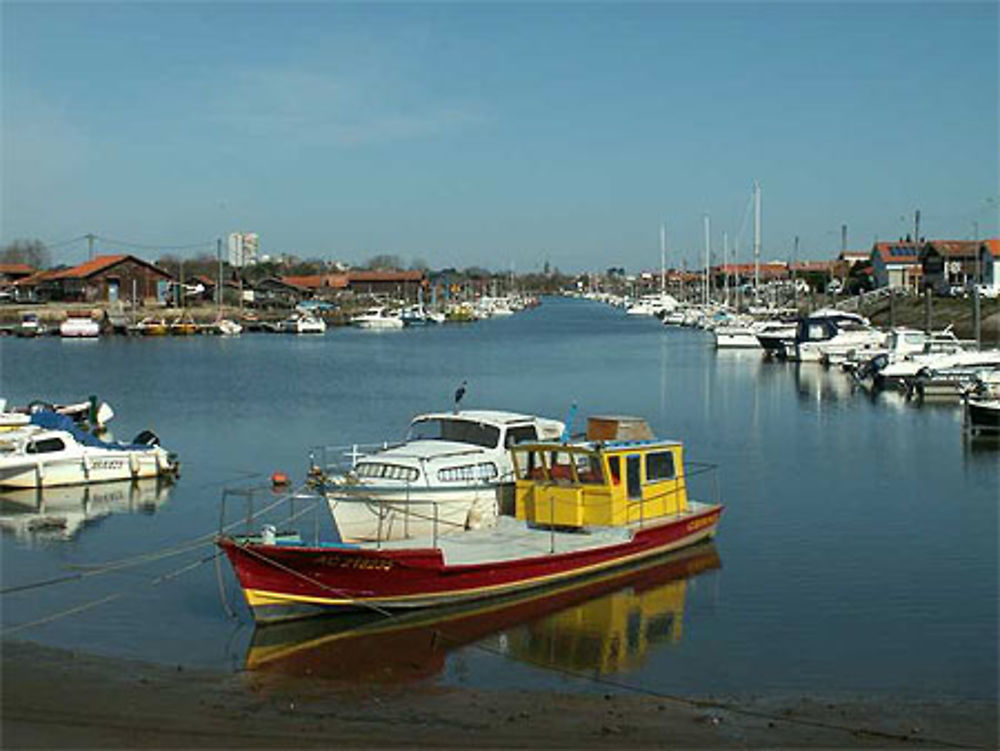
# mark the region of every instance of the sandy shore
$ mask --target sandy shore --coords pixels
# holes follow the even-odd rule
[[[388,689],[371,687],[347,689],[317,680],[275,683],[256,673],[220,673],[105,658],[18,642],[2,644],[2,748],[292,748],[315,747],[360,748],[641,748],[664,747],[732,748],[789,747],[838,748],[914,746],[995,748],[998,742],[997,707],[987,702],[908,703],[878,699],[829,702],[816,698],[678,700],[636,695],[576,695],[521,691],[498,692],[431,688]]]

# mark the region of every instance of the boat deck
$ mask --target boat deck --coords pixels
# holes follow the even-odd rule
[[[622,527],[592,527],[577,531],[564,531],[530,527],[524,522],[508,516],[500,516],[492,527],[438,536],[436,547],[440,549],[446,565],[467,565],[509,561],[531,557],[580,551],[628,542],[640,527],[638,523]],[[364,544],[363,548],[387,550],[425,548],[434,548],[435,544],[430,536]],[[672,522],[699,514],[711,508],[711,504],[689,502],[689,510],[683,513],[646,521],[646,526],[665,521]]]

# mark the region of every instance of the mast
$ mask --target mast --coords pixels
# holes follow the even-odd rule
[[[660,232],[661,266],[660,285],[660,295],[662,300],[665,295],[665,264],[666,250],[665,225],[661,223]]]
[[[730,277],[728,265],[728,232],[724,231],[723,234],[723,258],[724,280],[724,288],[725,294],[724,298],[726,307],[729,307],[730,283]]]
[[[756,297],[759,286],[759,262],[761,246],[761,191],[759,181],[755,180],[753,185],[754,207],[754,292]]]
[[[709,274],[710,252],[710,217],[707,212],[703,215],[704,225],[705,255],[704,277],[703,286],[703,302],[706,306],[709,301]]]

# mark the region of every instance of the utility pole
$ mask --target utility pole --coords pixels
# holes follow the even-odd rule
[[[91,261],[94,259],[94,242],[96,237],[93,233],[89,233],[84,236],[88,241],[88,260]]]

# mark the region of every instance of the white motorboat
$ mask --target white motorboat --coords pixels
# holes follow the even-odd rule
[[[401,539],[409,536],[464,529],[492,523],[501,511],[512,504],[513,468],[509,447],[523,440],[556,439],[564,432],[563,422],[529,415],[489,410],[465,410],[452,413],[428,413],[413,418],[405,441],[364,455],[351,451],[352,465],[346,468],[327,463],[313,472],[323,477],[330,510],[343,540]]]
[[[982,351],[947,354],[934,358],[921,367],[915,375],[903,379],[903,384],[908,395],[929,399],[958,400],[978,383],[983,383],[987,387],[1000,386],[1000,349],[991,349]]]
[[[237,336],[241,334],[243,330],[243,326],[237,322],[227,318],[219,318],[214,323],[213,328],[215,332],[222,336]]]
[[[788,347],[794,345],[797,329],[797,322],[793,320],[771,320],[762,322],[758,329],[754,332],[758,342],[766,355],[784,357],[787,352]]]
[[[857,314],[833,309],[822,309],[799,321],[794,344],[785,352],[790,359],[802,362],[820,362],[846,357],[847,351],[876,350],[885,348],[885,334],[871,326],[867,319]]]
[[[391,311],[384,307],[371,307],[363,313],[351,318],[351,323],[359,328],[372,329],[401,329],[404,325],[403,316],[397,311]]]
[[[715,345],[716,349],[760,349],[761,345],[755,333],[761,328],[761,324],[750,319],[738,317],[724,320],[715,326],[713,330]]]
[[[179,466],[176,456],[160,447],[158,438],[149,431],[142,431],[131,444],[107,443],[77,427],[69,417],[45,411],[32,414],[29,426],[0,434],[0,488],[28,488],[57,486],[174,475],[178,472]]]
[[[35,400],[22,407],[8,407],[6,399],[0,399],[0,431],[20,429],[30,425],[31,416],[36,412],[48,411],[69,417],[80,428],[96,432],[103,431],[108,423],[114,416],[114,410],[105,402],[98,402],[97,396],[91,396],[85,401],[63,404],[53,404],[40,400]]]
[[[323,319],[308,313],[297,313],[286,319],[282,324],[282,329],[285,333],[300,334],[325,334],[327,326]]]
[[[38,314],[31,312],[27,312],[22,314],[20,323],[14,330],[17,336],[30,338],[48,333],[47,328],[39,319]]]
[[[60,336],[64,338],[95,338],[99,336],[100,332],[100,327],[98,322],[87,316],[71,316],[61,323],[59,329]]]
[[[858,383],[879,388],[901,384],[942,356],[970,351],[974,348],[976,342],[959,340],[950,329],[928,333],[920,330],[905,328],[896,328],[889,332],[886,350],[874,354],[860,355],[856,353],[844,363],[844,367],[851,372]]]

